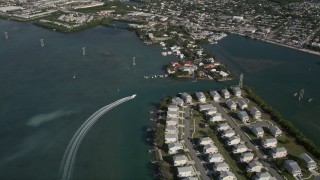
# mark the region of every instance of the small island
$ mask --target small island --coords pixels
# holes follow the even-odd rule
[[[276,111],[269,106],[249,87],[239,88],[239,86],[233,86],[224,89],[199,92],[180,93],[176,96],[163,98],[157,109],[152,112],[152,125],[148,130],[150,138],[148,140],[151,148],[152,162],[155,166],[155,179],[259,179],[263,177],[271,179],[286,179],[293,180],[297,178],[312,179],[317,173],[319,167],[320,150],[296,128]]]

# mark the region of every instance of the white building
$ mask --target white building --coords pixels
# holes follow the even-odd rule
[[[210,95],[215,102],[218,102],[219,101],[221,97],[217,91],[210,91]]]
[[[185,92],[181,94],[181,98],[183,99],[185,103],[192,103],[192,98],[190,94],[189,96],[189,94]]]
[[[168,111],[179,111],[179,109],[177,105],[176,104],[172,104],[168,106]]]
[[[263,168],[262,164],[258,161],[252,161],[250,162],[249,162],[246,168],[247,172],[261,172],[262,167]]]
[[[231,146],[234,145],[238,144],[242,141],[241,140],[239,136],[231,136],[233,137],[228,137],[227,140],[227,145]]]
[[[215,107],[211,104],[201,104],[203,105],[199,105],[199,110],[200,112],[207,111],[212,109],[216,111],[216,107]]]
[[[168,134],[177,134],[178,132],[178,128],[175,126],[167,126],[165,129],[165,133]]]
[[[241,89],[238,87],[232,87],[232,91],[235,96],[240,97],[241,97]]]
[[[219,180],[236,180],[237,178],[236,177],[232,172],[228,171],[222,171],[224,172],[220,172],[219,176]]]
[[[301,169],[297,163],[295,161],[291,160],[285,160],[285,165],[284,165],[288,172],[289,172],[294,176],[301,176],[302,174]]]
[[[250,112],[251,116],[255,119],[261,119],[261,113],[256,107],[252,107],[251,109],[250,107]]]
[[[228,90],[227,89],[223,89],[222,91],[221,89],[221,93],[224,99],[229,99],[230,98],[230,94]]]
[[[198,101],[202,103],[205,103],[206,102],[206,98],[203,92],[196,92],[195,94]]]
[[[169,143],[168,146],[168,153],[171,154],[176,154],[179,150],[183,150],[183,147],[181,143],[179,142],[175,142],[177,143]]]
[[[219,113],[215,113],[217,114],[213,114],[209,116],[209,121],[214,122],[218,122],[225,121],[225,119],[223,119],[222,115]]]
[[[283,147],[274,147],[276,148],[272,148],[269,152],[271,156],[271,157],[275,159],[275,158],[279,158],[286,157],[287,155],[287,150]]]
[[[199,145],[205,146],[203,145],[213,144],[213,140],[209,137],[202,137],[204,138],[199,138]]]
[[[266,139],[263,139],[261,142],[263,148],[273,148],[277,146],[277,139],[275,138],[270,138]]]
[[[222,155],[218,153],[213,153],[215,154],[209,154],[207,159],[207,163],[219,163],[224,161],[224,159]]]
[[[250,152],[243,152],[245,153],[241,153],[239,157],[239,161],[242,162],[248,163],[249,162],[252,160],[253,160],[254,156],[254,154]]]
[[[232,137],[232,136],[236,135],[235,131],[231,129],[229,129],[227,130],[222,132],[221,137],[226,138]]]
[[[206,111],[205,112],[206,115],[209,116],[217,113],[217,108],[215,107]]]
[[[178,118],[179,116],[179,112],[177,111],[167,111],[167,118]]]
[[[270,125],[269,130],[272,136],[277,137],[281,135],[282,133],[282,131],[276,126],[271,126]]]
[[[173,143],[178,141],[178,134],[171,134],[165,133],[165,143]]]
[[[213,144],[206,144],[208,145],[204,145],[203,148],[203,153],[208,154],[213,154],[218,152],[218,148]]]
[[[235,145],[233,148],[233,152],[234,154],[243,153],[247,151],[249,149],[243,144],[237,144],[239,145]]]
[[[313,170],[317,169],[317,164],[308,154],[304,153],[300,155],[300,158],[306,163],[307,167],[309,170]]]
[[[195,172],[192,166],[186,166],[184,167],[178,167],[177,169],[178,173],[178,177],[190,177],[195,175]]]
[[[217,128],[215,128],[219,131],[225,131],[231,128],[228,124],[229,123],[224,123],[217,125]]]
[[[238,118],[245,123],[249,123],[250,122],[248,114],[247,115],[246,111],[239,111],[238,113],[237,111]]]
[[[228,164],[224,162],[219,162],[221,163],[215,163],[213,167],[213,170],[217,172],[225,171],[229,171],[230,169],[229,165]]]
[[[234,101],[230,100],[229,100],[225,102],[229,109],[232,110],[236,110],[237,109],[237,105]]]
[[[252,127],[251,130],[254,135],[259,138],[262,138],[264,134],[264,129],[263,131],[262,127]]]
[[[177,118],[167,118],[166,121],[166,126],[177,126],[179,123],[179,119]]]
[[[181,107],[185,104],[184,103],[183,99],[182,99],[179,97],[174,97],[172,100],[172,104],[177,105]]]
[[[176,155],[174,156],[173,157],[173,162],[174,166],[183,166],[187,164],[188,162],[188,158],[184,155]]]
[[[238,105],[239,109],[243,110],[248,108],[248,104],[242,99],[240,100],[238,100]]]
[[[277,180],[271,176],[270,173],[266,172],[258,172],[254,175],[253,180]]]

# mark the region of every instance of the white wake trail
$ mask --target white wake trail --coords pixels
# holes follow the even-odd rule
[[[134,98],[135,98],[136,95],[132,95],[121,99],[114,102],[108,105],[103,107],[98,110],[87,119],[80,127],[76,132],[69,143],[65,151],[61,164],[60,170],[60,174],[61,180],[69,180],[71,177],[76,158],[76,155],[80,145],[86,134],[94,124],[98,121],[100,117],[113,108],[121,104]]]

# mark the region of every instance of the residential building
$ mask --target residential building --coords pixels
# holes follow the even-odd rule
[[[183,166],[187,164],[188,162],[188,158],[184,155],[176,155],[174,156],[173,157],[173,165],[176,166]]]
[[[179,111],[179,109],[177,105],[176,104],[172,104],[168,106],[168,111]]]
[[[233,129],[229,129],[227,130],[222,132],[221,137],[226,138],[231,137],[237,134],[235,132]]]
[[[224,162],[219,162],[221,163],[215,163],[213,167],[213,170],[217,172],[225,171],[229,171],[230,168],[228,164]]]
[[[213,144],[213,142],[211,138],[209,137],[201,137],[203,138],[199,138],[199,145],[203,145],[202,146],[209,144]]]
[[[167,118],[178,118],[179,116],[179,112],[177,111],[167,111]]]
[[[243,152],[245,153],[241,153],[239,157],[239,161],[243,163],[247,163],[251,161],[252,159],[253,161],[254,155],[254,154],[250,152]]]
[[[250,107],[250,112],[251,116],[255,119],[261,119],[261,113],[256,107],[252,107],[251,109]]]
[[[205,103],[206,102],[206,98],[203,92],[196,92],[195,94],[198,101],[202,103]]]
[[[262,138],[264,134],[264,129],[263,131],[262,127],[252,127],[251,130],[254,135],[259,138]]]
[[[232,172],[228,171],[223,171],[221,172],[220,172],[219,176],[219,180],[236,180],[237,178],[236,177]]]
[[[246,168],[246,171],[249,172],[261,172],[262,167],[263,168],[262,164],[258,161],[253,161],[249,162]]]
[[[214,122],[226,121],[224,120],[226,119],[223,119],[221,114],[219,113],[215,113],[217,114],[213,114],[209,116],[209,121]]]
[[[234,154],[246,152],[248,149],[244,144],[237,144],[239,145],[235,145],[233,148],[233,152]]]
[[[166,121],[166,126],[177,126],[179,123],[179,119],[177,118],[167,118]]]
[[[232,91],[235,96],[240,97],[241,97],[241,89],[238,87],[232,87]]]
[[[231,136],[233,137],[228,137],[227,140],[227,145],[231,146],[234,145],[238,144],[242,141],[241,140],[239,136]]]
[[[178,134],[171,134],[165,133],[165,143],[173,143],[178,141]]]
[[[178,174],[177,176],[180,177],[190,177],[195,175],[195,172],[192,166],[186,166],[182,167],[179,167],[177,168]]]
[[[221,89],[221,93],[224,99],[229,99],[230,98],[230,94],[228,90],[227,89],[223,89],[222,91]]]
[[[169,143],[168,146],[168,153],[171,154],[176,154],[179,150],[183,150],[183,146],[182,143],[178,142],[174,143]]]
[[[208,110],[205,111],[205,114],[208,116],[212,115],[217,113],[217,108],[215,107],[213,108],[212,108]]]
[[[266,139],[262,139],[261,143],[263,148],[273,148],[277,146],[277,139],[275,138],[270,138]]]
[[[275,178],[271,176],[269,172],[258,172],[253,176],[253,180],[273,180],[274,179],[275,180]]]
[[[302,174],[302,173],[301,169],[297,163],[298,162],[296,162],[292,160],[285,160],[285,162],[284,166],[287,170],[289,172],[294,176],[301,176]]]
[[[281,135],[282,133],[282,131],[276,126],[271,126],[270,125],[269,130],[272,136],[277,137]]]
[[[231,128],[228,124],[229,123],[224,123],[217,125],[217,128],[215,128],[219,131],[225,131]]]
[[[177,134],[178,132],[178,128],[175,126],[167,126],[165,130],[165,133],[168,134]]]
[[[238,100],[238,105],[239,109],[243,110],[248,108],[248,104],[242,99],[240,100]]]
[[[249,123],[250,122],[248,114],[247,115],[246,111],[239,111],[238,113],[237,111],[238,118],[245,123]]]
[[[210,91],[210,95],[215,102],[218,102],[219,101],[221,97],[217,91]]]
[[[174,97],[172,100],[172,104],[177,105],[181,107],[185,104],[184,103],[183,99],[182,99],[179,97]]]
[[[215,154],[209,154],[207,158],[207,163],[219,163],[224,161],[224,159],[222,155],[218,153],[213,153]]]
[[[232,110],[236,110],[237,108],[237,106],[235,102],[231,100],[228,100],[225,102],[229,109]]]
[[[287,155],[287,150],[283,147],[276,147],[272,148],[269,152],[271,156],[271,157],[275,159],[275,158],[279,158],[286,157]]]
[[[206,144],[208,145],[204,145],[203,148],[203,153],[208,154],[213,154],[218,152],[218,148],[213,144]]]
[[[192,98],[190,94],[189,96],[189,94],[185,92],[181,94],[181,98],[183,99],[185,103],[192,103]]]
[[[300,155],[300,158],[306,163],[307,167],[309,170],[313,170],[317,169],[317,164],[308,154],[304,153]]]
[[[199,180],[199,178],[197,177],[187,177],[185,178],[181,179],[183,180]]]

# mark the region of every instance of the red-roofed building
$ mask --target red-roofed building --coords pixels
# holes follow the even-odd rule
[[[176,68],[174,67],[178,67],[182,66],[178,63],[180,62],[174,61],[172,62],[171,63],[172,67]]]
[[[184,66],[193,66],[193,62],[189,61],[185,61],[184,64]]]

